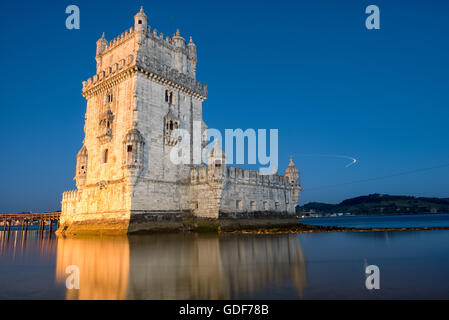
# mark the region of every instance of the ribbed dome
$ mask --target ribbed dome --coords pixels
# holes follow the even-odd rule
[[[142,136],[138,130],[136,129],[131,129],[127,134],[125,137],[125,142],[143,142],[144,140]]]
[[[147,17],[143,10],[143,6],[141,6],[140,10],[136,15],[136,17],[142,17],[147,18]]]
[[[87,156],[88,154],[87,148],[83,145],[83,146],[80,150],[78,154],[78,156]]]
[[[290,158],[290,162],[285,172],[285,177],[288,178],[288,179],[291,184],[294,184],[299,185],[299,171],[296,167],[293,162],[293,158],[291,156]]]
[[[191,36],[190,35],[190,40],[188,44],[188,46],[192,46],[196,47],[196,46],[193,41]]]
[[[218,140],[215,140],[215,142],[208,155],[208,164],[211,165],[219,163],[221,164],[225,164],[226,158],[226,156],[224,152],[218,143]]]

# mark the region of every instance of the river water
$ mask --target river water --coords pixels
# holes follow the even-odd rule
[[[411,231],[289,234],[283,235],[198,235],[194,234],[148,235],[117,237],[67,239],[55,237],[47,231],[43,235],[31,230],[25,236],[19,229],[8,233],[0,232],[0,299],[449,299],[449,231]],[[368,290],[365,285],[366,278],[365,269],[367,265],[377,265],[380,271],[380,289]],[[66,278],[75,276],[79,279],[79,288],[67,289]]]

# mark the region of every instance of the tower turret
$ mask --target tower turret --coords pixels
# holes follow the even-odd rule
[[[299,186],[300,184],[300,176],[299,171],[296,167],[293,162],[293,157],[290,157],[290,162],[285,172],[285,176],[292,185]]]
[[[88,153],[87,149],[83,144],[83,146],[77,155],[76,175],[74,179],[76,180],[76,184],[78,188],[84,185],[86,180],[87,174],[88,157]]]
[[[108,44],[108,41],[106,40],[104,32],[103,32],[102,36],[97,40],[96,45],[97,45],[96,54],[98,56],[102,55],[102,54],[106,48]]]
[[[196,76],[197,56],[197,48],[192,39],[192,37],[190,37],[190,39],[189,43],[186,48],[187,50],[188,63],[189,73],[195,80]]]
[[[96,45],[96,59],[95,57],[97,64],[97,72],[101,69],[102,55],[108,45],[108,41],[106,40],[104,32],[103,33],[100,39],[97,40]]]
[[[178,28],[175,36],[173,36],[173,42],[175,46],[175,47],[183,49],[184,47],[185,49],[186,41],[183,37],[181,37],[179,29]]]
[[[222,149],[217,140],[215,140],[215,142],[208,155],[208,168],[209,176],[215,177],[220,179],[224,177],[225,170],[226,164],[226,157],[225,153]]]
[[[175,66],[178,71],[185,74],[188,70],[186,63],[187,61],[185,53],[184,54],[185,50],[186,40],[182,37],[181,37],[179,29],[177,29],[176,34],[171,40],[172,40],[173,44],[175,47]]]
[[[192,37],[190,37],[190,40],[188,45],[187,46],[187,52],[189,59],[191,59],[195,60],[196,63],[197,59],[197,48],[192,39]]]
[[[134,18],[135,22],[135,31],[139,33],[143,33],[145,34],[147,30],[148,21],[148,17],[147,16],[144,12],[143,9],[143,5],[140,10],[135,16]]]

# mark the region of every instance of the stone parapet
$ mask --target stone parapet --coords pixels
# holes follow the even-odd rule
[[[292,186],[285,177],[277,174],[268,175],[262,174],[255,170],[251,170],[234,167],[227,167],[223,170],[206,166],[198,166],[190,169],[190,184],[207,183],[212,176],[215,180],[217,175],[221,174],[227,183],[234,183],[276,187],[290,187]]]
[[[79,200],[78,194],[78,190],[69,190],[71,191],[67,191],[63,192],[62,199],[62,201],[75,201]]]

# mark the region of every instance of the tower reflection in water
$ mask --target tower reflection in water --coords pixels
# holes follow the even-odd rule
[[[57,255],[57,278],[60,283],[67,280],[66,267],[72,265],[78,266],[80,271],[80,290],[67,290],[66,299],[236,299],[253,295],[276,286],[291,285],[301,298],[306,278],[306,271],[304,257],[296,235],[226,235],[222,236],[212,235],[141,235],[116,238],[69,239],[58,238]]]

